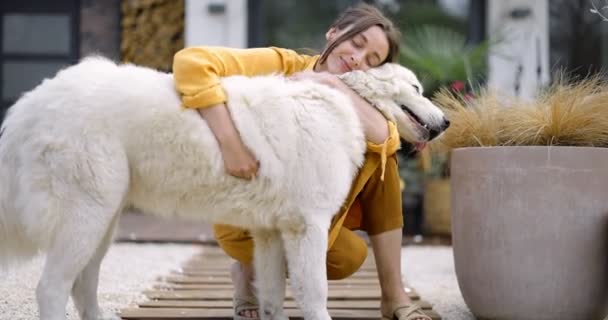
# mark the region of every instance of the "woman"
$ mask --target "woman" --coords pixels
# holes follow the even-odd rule
[[[398,59],[400,33],[382,13],[372,6],[362,4],[346,10],[332,25],[326,34],[327,44],[320,56],[303,55],[287,49],[275,48],[240,49],[195,47],[183,49],[175,55],[173,69],[176,86],[180,93],[185,107],[198,109],[215,135],[220,146],[226,170],[231,175],[245,179],[255,179],[259,164],[243,143],[225,106],[226,98],[218,78],[237,74],[250,76],[274,73],[281,73],[297,79],[311,79],[334,87],[350,96],[361,120],[368,143],[366,159],[341,210],[334,219],[330,230],[327,257],[327,274],[329,279],[343,279],[357,271],[367,257],[367,244],[351,230],[361,229],[369,233],[376,260],[382,295],[380,308],[383,318],[406,320],[430,320],[410,300],[402,287],[400,260],[402,233],[401,195],[395,151],[399,148],[399,138],[394,124],[388,121],[374,108],[339,80],[336,75],[355,69],[364,70]],[[232,268],[231,273],[235,288],[235,319],[258,319],[258,308],[252,289],[253,271],[252,263],[253,243],[247,231],[229,226],[215,225],[214,232],[220,247],[237,261]]]

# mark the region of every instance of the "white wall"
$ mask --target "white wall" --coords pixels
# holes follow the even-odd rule
[[[185,46],[192,46],[205,45],[214,46],[226,46],[230,47],[243,48],[247,47],[247,0],[186,0],[185,15]],[[226,10],[222,13],[209,13],[209,5],[224,5]]]
[[[441,7],[450,15],[464,19],[466,19],[468,14],[468,10],[470,5],[470,0],[439,0],[438,2]]]
[[[488,83],[489,87],[501,93],[526,99],[533,98],[541,87],[549,82],[549,15],[548,0],[489,0],[487,22],[488,38],[492,40],[503,39],[492,51],[489,58],[489,68]],[[511,14],[514,9],[529,10],[530,14],[526,17],[514,18]],[[540,75],[536,74],[539,63],[541,70]],[[515,87],[519,82],[519,92]]]

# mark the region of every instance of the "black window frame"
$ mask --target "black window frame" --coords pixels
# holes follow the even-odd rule
[[[51,1],[41,0],[21,0],[17,1],[2,1],[0,4],[0,115],[2,119],[5,112],[16,100],[4,100],[2,81],[6,81],[3,77],[3,68],[4,62],[8,60],[17,62],[24,61],[49,61],[66,62],[70,64],[76,63],[80,57],[80,11],[81,7],[80,0],[55,0]],[[68,15],[70,19],[70,49],[68,54],[48,54],[4,53],[3,43],[4,27],[4,23],[3,19],[6,14],[42,15],[47,14],[61,14]]]

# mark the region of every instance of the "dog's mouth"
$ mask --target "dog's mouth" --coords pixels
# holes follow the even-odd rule
[[[405,105],[400,105],[401,109],[407,114],[409,118],[416,127],[421,134],[423,142],[415,142],[414,145],[418,151],[423,150],[426,145],[429,139],[430,135],[430,131],[429,126],[422,121],[412,110]]]

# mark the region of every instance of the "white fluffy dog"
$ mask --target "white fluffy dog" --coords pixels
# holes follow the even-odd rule
[[[236,76],[223,79],[221,83],[228,95],[228,107],[244,142],[260,162],[259,177],[252,181],[241,180],[225,174],[221,153],[213,134],[196,110],[183,110],[171,75],[132,65],[117,65],[103,58],[88,58],[78,64],[63,70],[20,98],[10,109],[2,127],[0,145],[0,264],[7,265],[32,256],[41,251],[47,252],[46,264],[36,292],[41,320],[64,320],[67,300],[71,294],[82,319],[101,319],[96,294],[100,263],[110,245],[119,215],[125,206],[136,207],[147,213],[234,225],[250,229],[255,239],[255,266],[262,319],[286,319],[281,308],[284,297],[286,258],[295,296],[306,319],[330,319],[326,308],[327,288],[325,261],[328,231],[332,217],[339,209],[364,158],[365,141],[361,125],[349,99],[338,91],[311,81],[293,81],[277,75],[251,78]],[[355,71],[344,76],[344,81],[398,124],[402,137],[411,142],[425,142],[447,127],[443,113],[421,94],[421,86],[412,72],[398,65],[387,64],[367,72]]]

